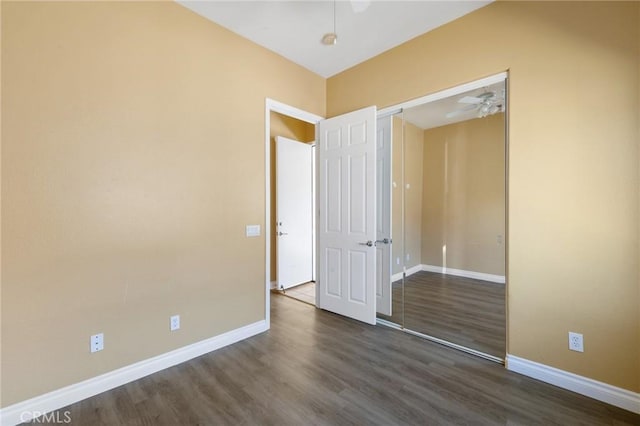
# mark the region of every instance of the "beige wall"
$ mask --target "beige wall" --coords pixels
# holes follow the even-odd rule
[[[504,113],[466,121],[424,131],[424,177],[422,213],[422,264],[431,265],[504,276],[505,266],[504,238],[505,232],[505,129]]]
[[[423,167],[422,163],[423,151],[423,130],[403,120],[401,114],[393,117],[392,126],[392,157],[393,161],[392,168],[393,183],[395,184],[392,189],[392,273],[397,274],[403,272],[403,267],[410,268],[421,264],[422,206]]]
[[[271,159],[271,229],[276,229],[275,224],[277,219],[276,210],[277,203],[276,182],[276,154],[275,137],[278,136],[284,137],[302,142],[313,142],[315,138],[315,125],[287,116],[274,112],[270,112]],[[277,255],[276,244],[277,240],[275,232],[272,232],[271,239],[271,264],[270,269],[271,277],[271,281],[276,281],[277,277]]]
[[[404,248],[403,215],[403,210],[404,196],[403,183],[404,179],[403,174],[403,122],[401,115],[392,117],[392,166],[391,170],[392,176],[392,245],[392,274],[400,274],[403,270]]]
[[[264,120],[265,96],[320,115],[325,113],[325,80],[171,2],[2,3],[2,407],[236,328],[264,318],[265,238],[245,238],[245,224],[260,224],[264,230],[265,177]],[[89,354],[89,335],[105,332],[105,351]],[[182,330],[170,334],[168,323],[170,314],[181,314]]]
[[[640,4],[636,2],[496,2],[327,80],[327,105],[328,117],[374,104],[381,108],[508,69],[510,73],[508,232],[508,353],[635,391],[640,391],[640,354],[639,207],[639,90]],[[568,351],[568,330],[584,333],[585,353]]]
[[[423,130],[415,125],[405,121],[404,126],[404,200],[405,204],[404,209],[404,256],[405,267],[408,269],[421,264],[422,216],[423,180],[423,151],[424,147],[423,138]]]

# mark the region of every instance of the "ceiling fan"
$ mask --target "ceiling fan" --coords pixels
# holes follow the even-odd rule
[[[495,91],[488,91],[476,96],[465,96],[458,100],[458,103],[467,104],[467,106],[450,112],[445,115],[448,119],[474,111],[478,112],[477,116],[481,118],[500,112],[504,112],[504,106],[505,102],[504,95],[504,89],[500,94]]]

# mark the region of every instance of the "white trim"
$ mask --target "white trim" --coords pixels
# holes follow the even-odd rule
[[[423,265],[419,264],[409,268],[406,271],[406,275],[404,276],[408,277],[414,274],[423,270]],[[393,275],[392,276],[391,281],[394,282],[399,280],[403,277],[403,273],[401,272]]]
[[[272,287],[271,276],[271,217],[270,213],[271,203],[271,182],[270,178],[271,174],[271,164],[270,160],[271,156],[270,113],[273,111],[314,125],[325,118],[269,98],[265,98],[265,227],[265,299],[265,318],[267,329],[270,328],[270,291]]]
[[[407,269],[406,271],[406,275],[407,277],[412,275],[418,272],[422,271],[422,265],[418,264],[419,265],[416,265]]]
[[[324,119],[323,117],[283,103],[266,97],[266,105],[267,111],[272,111],[288,116],[304,121],[308,123],[315,124]]]
[[[265,319],[222,334],[118,369],[86,380],[4,408],[0,410],[0,424],[5,426],[14,425],[31,420],[33,413],[45,414],[133,381],[192,359],[202,355],[232,344],[268,330]]]
[[[505,276],[462,270],[451,268],[446,268],[439,266],[427,265],[421,264],[423,265],[417,265],[406,270],[406,278],[418,272],[423,271],[458,276],[496,283],[503,284],[506,282]],[[391,275],[392,282],[402,279],[402,272]]]
[[[633,392],[582,376],[512,355],[507,353],[506,362],[507,369],[518,373],[598,400],[635,413],[640,414],[640,393]]]
[[[422,265],[422,271],[432,272],[463,277],[470,278],[497,283],[504,284],[506,281],[505,276],[501,275],[497,275],[478,272],[443,267],[439,266],[427,265]]]
[[[378,110],[378,117],[390,114],[402,109],[406,109],[427,103],[433,102],[439,100],[453,96],[506,80],[508,75],[508,72],[503,72],[478,80],[440,91],[395,105]]]

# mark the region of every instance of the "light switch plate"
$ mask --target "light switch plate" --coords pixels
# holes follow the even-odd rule
[[[246,236],[249,237],[255,237],[260,236],[261,231],[260,226],[261,225],[247,225],[246,228]]]

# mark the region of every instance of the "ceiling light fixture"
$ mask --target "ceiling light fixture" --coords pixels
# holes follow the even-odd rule
[[[336,0],[334,0],[333,5],[333,32],[325,34],[322,38],[321,40],[324,45],[333,45],[337,44],[337,41],[338,37],[336,33]]]

